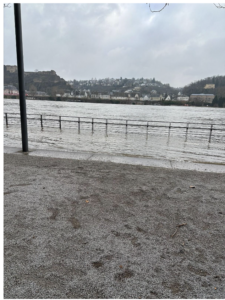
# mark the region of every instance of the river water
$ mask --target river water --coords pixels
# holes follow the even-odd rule
[[[220,163],[225,163],[225,108],[165,106],[100,104],[90,103],[27,100],[28,129],[29,149],[41,149],[70,151],[81,151],[98,152],[119,155],[128,155],[182,161]],[[8,117],[8,127],[6,127],[4,118],[4,146],[21,147],[21,132],[19,114],[19,99],[4,99],[4,111]],[[211,124],[214,124],[210,143],[209,140]],[[94,129],[92,133],[92,118],[94,118]],[[43,130],[41,126],[40,115],[42,115]],[[78,123],[78,117],[80,117],[80,131]],[[60,128],[59,115],[61,118],[61,131]],[[106,129],[106,118],[108,124]],[[175,126],[184,128],[174,128]],[[126,119],[128,123],[126,128]],[[189,123],[187,132],[187,123]],[[147,121],[149,126],[147,129]]]

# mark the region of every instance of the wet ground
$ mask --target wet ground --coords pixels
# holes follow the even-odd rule
[[[4,174],[4,288],[5,298],[217,298],[224,298],[225,262],[224,250],[225,240],[224,224],[225,218],[225,174],[174,169],[99,161],[45,157],[15,153],[5,153]]]

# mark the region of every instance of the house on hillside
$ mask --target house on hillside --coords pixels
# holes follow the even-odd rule
[[[152,95],[156,95],[157,93],[157,91],[156,90],[152,90],[151,93]]]
[[[128,94],[134,92],[130,89],[128,90],[127,90],[123,93]]]
[[[215,89],[215,84],[206,84],[204,88],[205,89]]]
[[[136,87],[135,88],[134,86],[133,91],[140,91],[142,89],[138,86]]]

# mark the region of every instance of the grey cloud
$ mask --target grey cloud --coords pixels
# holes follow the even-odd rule
[[[23,35],[24,45],[24,61],[26,70],[47,70],[54,69],[61,76],[66,79],[81,79],[111,77],[143,77],[150,78],[154,77],[173,86],[181,86],[198,79],[213,75],[224,74],[225,58],[223,54],[225,47],[224,33],[225,23],[225,15],[224,10],[218,10],[211,4],[171,4],[160,13],[152,14],[146,4],[22,4]],[[16,64],[15,40],[13,8],[4,10],[4,64]]]

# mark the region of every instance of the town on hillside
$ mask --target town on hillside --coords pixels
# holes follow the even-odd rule
[[[148,104],[169,105],[173,104],[182,105],[201,105],[225,107],[225,76],[215,76],[198,81],[182,88],[173,88],[168,84],[164,84],[154,78],[147,79],[141,78],[133,78],[129,79],[120,77],[115,79],[111,78],[99,79],[93,78],[89,80],[72,80],[66,81],[57,75],[55,71],[40,71],[36,70],[33,72],[25,72],[25,93],[28,99],[44,99],[66,101],[80,101],[85,100],[88,102],[123,103],[144,104]],[[9,98],[18,97],[19,93],[18,89],[17,66],[6,66],[4,68],[4,97]]]

